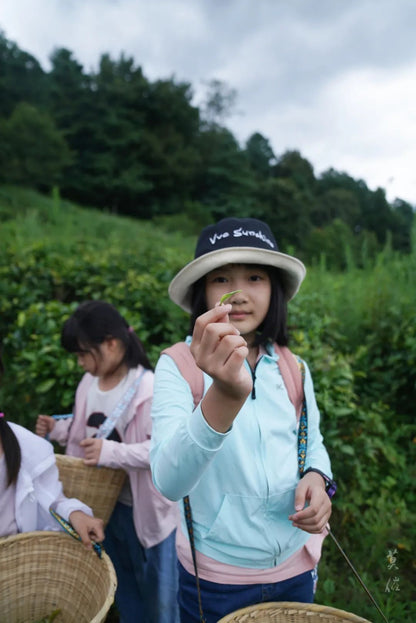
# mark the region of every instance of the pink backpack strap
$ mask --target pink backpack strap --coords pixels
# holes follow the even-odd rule
[[[275,344],[274,347],[276,352],[279,356],[278,365],[286,387],[288,394],[290,400],[295,407],[297,420],[299,420],[301,414],[304,394],[303,389],[302,375],[299,364],[295,355],[291,352],[289,348]]]
[[[161,354],[166,354],[173,359],[183,377],[187,382],[192,392],[195,407],[199,404],[202,399],[204,390],[204,382],[202,370],[197,366],[189,346],[184,342],[179,342],[163,350]]]

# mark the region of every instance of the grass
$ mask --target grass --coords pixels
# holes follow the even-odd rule
[[[3,246],[13,250],[18,255],[40,242],[46,246],[55,247],[63,253],[71,253],[77,245],[97,251],[111,247],[140,252],[141,243],[147,246],[160,245],[175,248],[192,256],[195,239],[191,236],[183,236],[181,232],[172,229],[168,232],[150,222],[112,214],[91,208],[81,207],[71,202],[61,199],[57,191],[53,191],[50,197],[42,195],[32,190],[5,186],[0,188],[0,219],[1,223],[0,240]]]

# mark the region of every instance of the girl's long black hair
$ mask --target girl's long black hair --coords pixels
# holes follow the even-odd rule
[[[0,438],[4,454],[7,472],[7,487],[16,482],[21,464],[21,451],[19,443],[12,429],[7,422],[3,414],[0,417]],[[2,359],[0,354],[0,379],[3,374],[4,370]]]
[[[6,464],[7,474],[7,487],[16,482],[21,464],[21,449],[15,434],[3,416],[0,419],[0,437],[3,449]]]
[[[61,334],[61,344],[69,353],[74,353],[97,349],[106,340],[112,338],[120,339],[125,348],[123,362],[130,368],[136,367],[140,364],[148,369],[153,369],[142,344],[135,332],[112,304],[102,301],[95,300],[81,303],[75,311],[64,323]]]
[[[287,303],[284,290],[278,268],[265,265],[255,265],[268,273],[271,284],[271,293],[269,309],[262,324],[258,329],[254,345],[265,345],[270,342],[275,342],[280,346],[287,346],[289,342],[287,326]],[[207,312],[207,306],[205,292],[206,275],[194,283],[191,300],[192,310],[190,322],[190,334],[194,333],[193,332],[196,320],[201,314]]]

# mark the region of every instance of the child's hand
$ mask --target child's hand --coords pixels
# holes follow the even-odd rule
[[[86,438],[80,442],[80,446],[84,449],[84,464],[87,465],[94,466],[98,464],[100,456],[103,440],[101,439],[90,438]]]
[[[46,415],[38,415],[36,423],[35,430],[36,434],[42,437],[46,437],[53,429],[56,423],[53,417]]]
[[[318,473],[310,472],[300,479],[296,489],[295,498],[295,513],[289,516],[293,526],[301,529],[309,533],[321,533],[328,522],[332,511],[332,504],[325,490],[325,484],[323,479]],[[309,506],[304,507],[307,501]]]
[[[244,363],[248,353],[247,343],[236,328],[229,321],[228,314],[233,307],[228,304],[216,306],[202,315],[196,320],[191,347],[191,351],[197,364],[201,369],[212,377],[213,383],[204,397],[201,406],[205,418],[212,428],[220,432],[227,432],[252,388],[252,378]]]
[[[197,365],[222,386],[222,390],[236,398],[244,396],[244,400],[251,391],[252,383],[251,376],[244,366],[244,361],[248,354],[247,343],[236,328],[229,322],[228,314],[231,309],[231,304],[219,305],[200,316],[196,321],[191,346],[191,351],[196,361]]]
[[[81,538],[82,542],[87,549],[92,549],[92,545],[91,541],[100,542],[104,540],[103,521],[98,518],[92,517],[81,511],[73,511],[69,517],[70,522]]]

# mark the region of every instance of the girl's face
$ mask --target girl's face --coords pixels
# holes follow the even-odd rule
[[[108,339],[95,348],[88,350],[82,350],[76,353],[78,365],[83,368],[85,372],[89,372],[91,375],[103,378],[110,376],[119,367],[124,355],[123,349],[119,340],[113,339]]]
[[[241,290],[226,301],[232,305],[232,309],[229,315],[230,322],[238,329],[249,345],[254,339],[256,331],[265,319],[270,305],[271,289],[270,277],[265,269],[251,265],[230,264],[210,272],[206,277],[205,291],[208,310],[214,307],[219,301],[222,295],[230,291]]]

